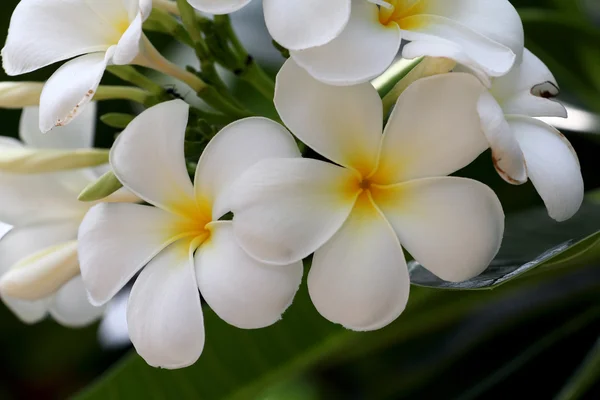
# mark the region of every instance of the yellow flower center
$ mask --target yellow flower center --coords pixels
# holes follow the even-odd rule
[[[424,13],[426,5],[426,0],[385,0],[383,1],[389,5],[380,5],[379,20],[382,25],[387,26],[392,23],[396,23],[402,30],[412,30],[422,25],[421,19],[418,15]]]

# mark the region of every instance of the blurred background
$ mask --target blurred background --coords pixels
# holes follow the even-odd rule
[[[334,326],[319,316],[307,298],[306,285],[302,286],[294,304],[279,325],[256,332],[238,330],[223,323],[207,309],[207,347],[198,364],[176,372],[151,369],[132,352],[124,331],[124,298],[103,323],[76,330],[64,328],[49,319],[32,327],[19,322],[4,306],[0,306],[0,399],[61,399],[76,396],[82,399],[130,398],[275,399],[521,399],[600,399],[600,247],[597,243],[574,252],[553,267],[540,269],[490,291],[448,291],[414,287],[408,311],[393,324],[377,332],[359,335]],[[560,99],[569,105],[570,117],[566,120],[551,120],[570,140],[579,154],[589,199],[578,216],[563,224],[553,223],[547,216],[531,183],[516,188],[503,183],[494,171],[487,154],[459,174],[480,179],[497,191],[508,214],[507,239],[499,257],[506,263],[527,264],[548,249],[570,240],[579,240],[600,230],[600,0],[511,0],[522,16],[526,33],[526,45],[550,67],[562,88]],[[283,59],[272,46],[263,23],[260,1],[255,0],[251,6],[233,15],[234,27],[252,55],[273,75]],[[179,64],[197,64],[193,57],[161,35],[152,35],[152,41]],[[20,110],[0,110],[1,135],[16,137]],[[251,88],[232,80],[238,95],[254,110],[265,107]],[[0,32],[5,32],[17,0],[4,0],[0,5]],[[108,147],[116,130],[97,122],[96,146]],[[99,114],[131,111],[131,105],[125,102],[104,102],[99,105]],[[1,72],[1,80],[45,80],[57,66],[10,79]],[[107,74],[103,83],[118,84],[118,80]],[[189,89],[176,88],[189,101]]]

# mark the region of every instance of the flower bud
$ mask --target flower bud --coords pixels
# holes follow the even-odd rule
[[[52,294],[79,273],[79,265],[77,257],[77,241],[72,241],[44,249],[20,261],[5,274],[0,280],[0,291],[2,295],[30,301],[42,299]]]
[[[102,149],[84,149],[70,150],[48,149],[38,149],[22,147],[0,147],[0,171],[21,174],[40,173],[53,172],[98,166],[107,163],[109,158],[109,154],[108,150]]]
[[[40,97],[44,83],[42,82],[0,82],[0,108],[18,109],[29,106],[35,106],[39,105]]]

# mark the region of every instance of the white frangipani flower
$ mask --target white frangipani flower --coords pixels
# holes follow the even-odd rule
[[[74,327],[87,325],[102,315],[103,308],[94,307],[87,300],[86,292],[80,275],[77,257],[77,231],[80,223],[91,204],[77,202],[78,192],[99,176],[102,167],[55,173],[37,174],[16,174],[0,169],[0,184],[2,191],[0,198],[0,220],[13,226],[12,230],[0,240],[0,295],[8,307],[24,322],[33,323],[43,319],[48,313],[61,324]],[[16,147],[79,149],[92,147],[95,122],[95,103],[91,103],[73,125],[61,128],[55,133],[44,135],[39,131],[37,122],[39,115],[37,107],[25,108],[21,116],[20,137],[23,142],[10,138],[3,137],[0,141],[0,152]],[[133,200],[132,196],[122,192],[114,197],[122,201]]]
[[[344,29],[332,39],[329,30],[320,28],[329,25],[320,22],[314,26],[312,20],[304,23],[316,31],[314,35],[324,38],[319,45],[291,47],[291,57],[315,78],[323,82],[334,85],[349,85],[367,81],[381,74],[393,61],[397,55],[402,39],[411,41],[403,47],[402,56],[409,59],[424,56],[443,57],[452,59],[472,68],[485,83],[489,76],[501,76],[507,73],[516,61],[520,60],[523,50],[524,37],[522,24],[518,14],[508,0],[352,0],[351,18],[339,13],[320,14],[319,18],[327,21],[332,26],[344,25]],[[277,11],[282,12],[285,8],[282,4]],[[282,24],[289,21],[280,18]],[[265,3],[266,17],[268,8]]]
[[[272,159],[259,162],[240,177],[232,189],[232,203],[234,232],[241,246],[256,259],[273,264],[284,264],[297,261],[315,252],[307,284],[311,298],[319,312],[329,320],[355,330],[374,330],[389,324],[404,310],[409,295],[409,276],[401,245],[434,274],[447,281],[463,281],[482,273],[497,252],[503,236],[504,216],[500,203],[493,191],[483,184],[469,179],[445,176],[467,165],[489,146],[481,134],[476,104],[484,88],[473,75],[459,73],[439,75],[417,81],[401,95],[382,136],[382,103],[375,89],[368,83],[349,87],[328,86],[313,79],[292,60],[288,60],[277,77],[275,103],[283,121],[298,138],[335,164],[300,157]]]
[[[188,117],[188,104],[176,99],[148,109],[131,122],[115,143],[111,152],[111,163],[114,173],[127,188],[155,207],[129,204],[100,204],[89,211],[79,230],[81,271],[91,300],[96,306],[106,303],[140,270],[129,297],[127,319],[130,338],[139,354],[152,366],[171,368],[185,367],[195,362],[201,354],[204,343],[204,328],[199,289],[208,304],[225,321],[237,327],[250,329],[268,326],[278,321],[291,302],[300,284],[303,270],[302,263],[297,260],[282,268],[265,265],[249,257],[235,242],[231,221],[220,220],[229,210],[229,186],[244,170],[260,160],[272,157],[297,157],[298,150],[292,136],[277,124],[264,118],[252,118],[227,126],[212,139],[199,160],[193,185],[188,176],[184,155],[184,140]]]
[[[60,61],[71,59],[61,66],[46,83],[40,97],[40,130],[45,133],[55,126],[66,125],[77,116],[94,95],[107,66],[112,64],[119,65],[134,63],[143,65],[148,64],[143,53],[156,51],[142,33],[142,22],[151,14],[152,0],[107,0],[97,1],[75,0],[21,0],[12,15],[6,44],[2,50],[3,67],[7,74],[12,76],[30,72]]]
[[[521,66],[517,66],[506,76],[494,79],[491,90],[483,94],[478,104],[482,128],[491,146],[495,168],[506,181],[513,184],[521,184],[530,179],[545,203],[550,216],[557,221],[563,221],[573,216],[581,205],[584,195],[584,185],[577,156],[569,141],[556,129],[533,117],[567,117],[567,112],[561,104],[550,99],[558,95],[559,89],[556,81],[549,69],[534,55],[526,49]]]
[[[286,48],[293,50],[304,49],[324,45],[338,36],[344,29],[350,17],[352,0],[263,0],[263,5],[266,25],[273,39]],[[238,10],[247,5],[252,0],[187,0],[191,5],[202,12],[213,14],[227,14]]]

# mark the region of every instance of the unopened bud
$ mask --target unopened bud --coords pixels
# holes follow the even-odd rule
[[[72,241],[44,249],[20,261],[0,278],[0,293],[5,296],[13,297],[19,299],[33,301],[45,298],[54,293],[65,284],[80,273],[77,252],[77,241]]]
[[[40,96],[44,85],[44,82],[0,82],[0,108],[17,109],[29,106],[35,106],[39,105]]]
[[[84,149],[70,150],[48,149],[41,149],[22,147],[8,147],[0,146],[0,171],[21,174],[42,173],[53,172],[99,166],[107,163],[109,159],[109,151],[105,149]]]

